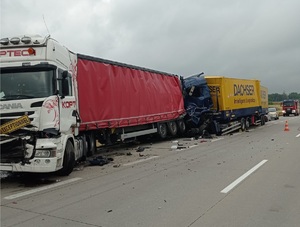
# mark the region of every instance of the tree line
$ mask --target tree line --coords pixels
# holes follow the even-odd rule
[[[287,94],[284,92],[281,94],[277,93],[271,94],[268,95],[268,101],[271,102],[280,102],[287,99],[296,99],[300,100],[300,93],[295,92],[289,93],[291,94]]]

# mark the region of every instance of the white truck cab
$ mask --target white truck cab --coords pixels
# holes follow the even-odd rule
[[[78,133],[79,122],[76,98],[76,55],[50,37],[32,36],[21,36],[23,37],[3,38],[0,41],[0,67],[1,71],[0,80],[0,105],[1,115],[0,113],[1,126],[0,130],[1,136],[1,157],[0,170],[16,172],[53,172],[58,171],[63,175],[67,175],[72,172],[75,161],[84,155],[79,142],[74,138]]]

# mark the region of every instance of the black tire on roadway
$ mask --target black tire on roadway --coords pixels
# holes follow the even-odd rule
[[[58,171],[58,174],[62,176],[66,176],[70,174],[73,170],[75,163],[75,158],[74,147],[70,140],[68,140],[66,146],[63,159],[63,168]]]
[[[182,120],[178,120],[177,123],[178,132],[181,136],[182,135],[185,133],[186,129],[186,125],[184,121]]]
[[[245,128],[247,131],[250,127],[250,120],[248,116],[245,121]]]
[[[167,123],[168,131],[169,135],[172,136],[176,136],[177,134],[178,129],[177,126],[176,122],[172,121]]]
[[[246,125],[245,120],[243,117],[240,121],[241,125],[241,130],[244,131],[246,130]]]
[[[158,131],[157,132],[159,136],[161,139],[165,139],[167,136],[167,127],[166,123],[158,123],[157,125],[157,129]]]
[[[94,132],[91,132],[87,134],[86,138],[88,147],[87,150],[87,156],[90,157],[88,156],[93,156],[95,154],[96,150],[96,140]]]
[[[265,125],[265,119],[263,115],[261,117],[261,125]]]

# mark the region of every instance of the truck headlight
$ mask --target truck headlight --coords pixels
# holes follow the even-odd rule
[[[282,113],[285,113],[287,111],[283,110],[282,109]]]
[[[36,150],[35,157],[44,158],[55,157],[56,155],[56,149],[43,149],[41,150]]]

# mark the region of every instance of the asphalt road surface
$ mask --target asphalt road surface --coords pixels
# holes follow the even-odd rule
[[[106,152],[105,155],[113,154],[114,161],[104,166],[89,166],[79,165],[69,177],[44,176],[12,176],[1,179],[1,226],[20,226],[24,227],[41,226],[45,227],[60,226],[123,226],[177,226],[181,227],[216,226],[256,226],[281,226],[300,227],[300,117],[282,117],[276,121],[267,122],[265,126],[253,127],[248,132],[236,133],[211,139],[181,139],[115,148],[114,152]],[[288,120],[288,131],[284,131],[286,120]],[[141,152],[136,152],[138,146],[143,148]]]

